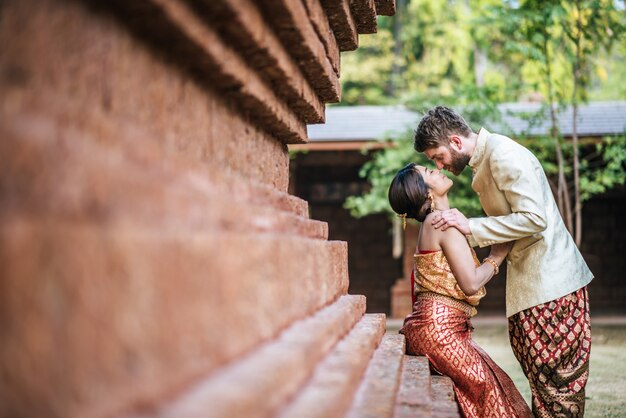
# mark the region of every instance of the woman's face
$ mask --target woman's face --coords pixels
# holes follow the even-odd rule
[[[436,169],[432,169],[427,167],[421,166],[416,166],[416,170],[420,173],[434,195],[444,196],[453,185],[453,181],[440,171]]]

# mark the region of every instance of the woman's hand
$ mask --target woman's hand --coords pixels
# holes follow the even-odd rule
[[[501,264],[510,251],[515,241],[509,241],[509,242],[497,244],[492,245],[489,257],[495,261],[499,264]]]

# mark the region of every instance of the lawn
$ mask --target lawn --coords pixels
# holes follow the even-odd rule
[[[590,370],[590,375],[587,387],[587,397],[585,417],[626,417],[626,362],[626,325],[595,325],[592,318],[592,344]],[[530,392],[527,381],[511,350],[508,339],[508,331],[505,324],[489,324],[476,321],[473,337],[478,344],[489,353],[493,360],[507,372],[530,405]]]

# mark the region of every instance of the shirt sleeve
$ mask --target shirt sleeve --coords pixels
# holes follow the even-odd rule
[[[491,173],[497,188],[503,193],[512,213],[501,216],[494,216],[469,219],[471,235],[468,242],[477,244],[481,247],[520,239],[545,230],[547,225],[545,207],[542,191],[546,187],[543,183],[544,171],[534,156],[527,151],[521,153],[514,150],[500,150],[491,154],[490,163]]]

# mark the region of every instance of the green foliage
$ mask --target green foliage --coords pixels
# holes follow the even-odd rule
[[[600,163],[596,164],[587,159],[583,160],[581,166],[581,197],[582,201],[586,201],[594,195],[606,192],[616,186],[623,186],[626,182],[626,134],[618,137],[606,137],[602,143],[596,144],[596,153],[599,157]]]

